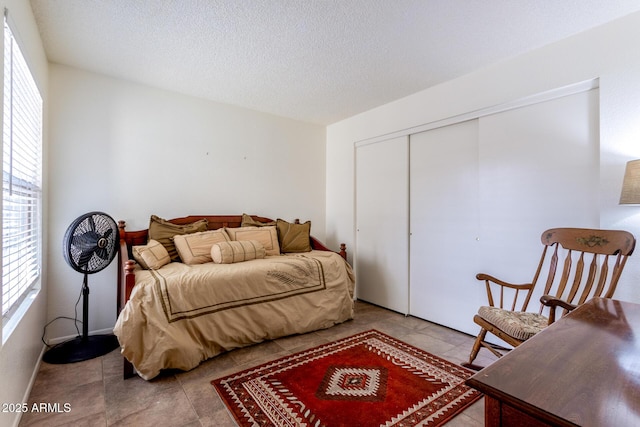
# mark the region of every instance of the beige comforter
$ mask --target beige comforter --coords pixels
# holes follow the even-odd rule
[[[136,285],[130,298],[117,320],[114,331],[121,345],[122,353],[134,366],[141,378],[152,379],[163,369],[172,368],[187,370],[194,368],[202,361],[228,350],[288,335],[308,332],[329,327],[353,317],[353,294],[355,282],[351,267],[336,253],[324,251],[313,251],[308,253],[273,257],[231,264],[219,264],[209,263],[191,266],[179,263],[171,263],[158,270],[136,270]]]

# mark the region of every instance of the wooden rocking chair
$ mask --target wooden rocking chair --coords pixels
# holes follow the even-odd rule
[[[561,317],[593,297],[612,298],[628,256],[632,255],[635,245],[635,238],[631,233],[623,231],[571,228],[554,228],[542,233],[541,240],[544,246],[541,258],[532,282],[525,284],[511,284],[486,274],[477,274],[477,279],[485,282],[489,305],[480,307],[473,319],[481,328],[473,346],[467,366],[478,368],[472,364],[481,348],[486,347],[499,358],[502,354],[499,347],[485,341],[487,331],[514,347],[516,347],[555,321],[557,307],[562,310]],[[527,306],[539,280],[545,282],[539,312],[526,312]],[[499,306],[494,305],[494,292],[499,293]],[[548,270],[546,279],[541,279],[541,273]]]

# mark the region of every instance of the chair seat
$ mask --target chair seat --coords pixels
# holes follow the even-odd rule
[[[523,341],[528,339],[538,333],[548,325],[548,318],[538,313],[524,312],[516,312],[488,306],[483,306],[478,309],[478,314],[481,318],[495,326],[505,333],[514,338]]]

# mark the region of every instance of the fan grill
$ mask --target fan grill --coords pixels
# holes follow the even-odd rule
[[[64,252],[67,263],[77,271],[90,274],[100,271],[108,266],[115,256],[119,237],[116,222],[109,216],[100,212],[94,212],[81,216],[72,223],[66,232],[64,240],[65,248]]]

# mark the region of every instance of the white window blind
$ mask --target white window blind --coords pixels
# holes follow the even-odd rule
[[[3,194],[2,217],[2,316],[5,321],[36,283],[40,275],[41,267],[41,252],[42,232],[41,228],[42,204],[41,189],[42,185],[42,99],[22,53],[4,16],[4,80],[3,121]]]

